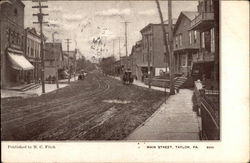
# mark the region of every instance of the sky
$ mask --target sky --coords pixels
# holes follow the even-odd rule
[[[128,54],[130,54],[133,45],[141,39],[141,35],[140,30],[150,23],[160,23],[159,15],[155,1],[87,1],[76,1],[51,1],[42,3],[49,6],[42,11],[50,15],[44,18],[44,21],[49,21],[48,25],[44,25],[44,33],[48,38],[47,42],[52,42],[52,33],[56,31],[55,38],[56,42],[62,42],[63,50],[67,50],[66,40],[67,38],[71,39],[70,50],[79,49],[84,56],[88,59],[90,59],[94,56],[96,58],[106,57],[113,54],[113,41],[114,43],[114,53],[116,58],[119,58],[119,37],[120,39],[121,56],[125,56],[125,32],[124,21],[128,21],[127,31],[128,43]],[[197,1],[172,1],[173,7],[172,12],[173,18],[178,18],[181,11],[197,11]],[[32,6],[38,4],[30,1],[22,1],[25,5],[25,27],[34,27],[39,32],[39,25],[32,23],[38,18],[31,15],[37,13],[39,9],[33,9]],[[163,13],[164,20],[168,19],[167,10],[167,1],[160,1],[161,9]]]

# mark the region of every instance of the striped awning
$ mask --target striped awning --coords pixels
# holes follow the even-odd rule
[[[17,54],[12,52],[8,52],[8,55],[11,63],[11,67],[17,70],[30,70],[34,69],[34,66],[21,54]]]

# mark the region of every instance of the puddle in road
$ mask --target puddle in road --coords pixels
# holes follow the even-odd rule
[[[96,123],[99,123],[95,126],[99,126],[103,124],[104,122],[112,117],[113,117],[114,114],[117,110],[116,111],[115,107],[111,107],[110,109],[104,112],[102,116],[95,120]]]
[[[113,100],[103,100],[103,102],[110,103],[123,104],[127,104],[132,102],[130,101],[124,101],[115,99]]]
[[[73,137],[72,139],[76,139],[78,137],[82,137],[87,133],[93,129],[97,127],[102,125],[106,121],[112,117],[113,117],[115,112],[117,111],[114,106],[112,107],[108,110],[103,113],[100,117],[94,118],[96,119],[89,121],[93,124],[96,124],[90,128],[82,133],[80,133],[80,134]]]

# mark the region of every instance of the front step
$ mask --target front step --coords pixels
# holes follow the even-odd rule
[[[180,89],[180,88],[187,80],[187,78],[185,77],[176,77],[175,80],[175,89]]]
[[[27,91],[32,89],[36,89],[36,88],[40,87],[40,84],[38,84],[32,83],[32,85],[28,85],[30,86],[24,88],[21,90],[22,92]]]

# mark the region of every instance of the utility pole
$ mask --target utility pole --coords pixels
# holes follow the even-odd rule
[[[69,39],[66,39],[67,43],[66,41],[67,45],[67,49],[68,59],[68,64],[69,74],[68,83],[70,83],[71,73],[70,59],[69,50],[69,44],[73,42],[70,42],[71,39],[67,38]]]
[[[169,35],[169,45],[170,51],[169,56],[170,54],[169,58],[170,60],[169,64],[170,70],[170,95],[174,95],[175,94],[174,81],[174,65],[173,48],[173,35],[172,18],[172,0],[168,0],[168,19]]]
[[[119,40],[119,58],[121,61],[121,57],[120,46],[120,37],[118,38]]]
[[[168,41],[166,37],[167,35],[166,30],[165,30],[163,18],[159,2],[160,1],[156,0],[156,2],[160,18],[161,22],[162,29],[163,33],[164,49],[164,51],[166,58],[166,73],[168,68],[169,68],[170,78],[170,95],[171,95],[175,94],[174,89],[174,85],[173,74],[172,76],[173,71],[171,61],[172,63],[171,47],[173,50],[173,42],[172,19],[171,3],[172,2],[168,3],[168,7],[170,7],[170,10],[168,9],[170,21],[168,23],[169,29],[170,27],[169,35],[169,39]],[[172,47],[171,45],[172,42]]]
[[[126,69],[128,65],[127,66],[128,62],[128,53],[127,40],[127,24],[131,22],[123,21],[125,22],[120,22],[123,23],[124,23],[125,29],[125,40],[126,54],[126,60],[125,69]]]
[[[44,22],[43,19],[44,16],[48,16],[48,14],[44,14],[42,11],[42,8],[48,8],[47,4],[46,6],[44,6],[40,3],[43,2],[47,2],[47,0],[32,0],[32,2],[38,2],[38,6],[32,6],[32,8],[37,8],[39,9],[39,13],[35,14],[33,14],[33,16],[37,16],[38,18],[38,22],[32,22],[35,24],[39,24],[40,26],[40,37],[41,43],[40,47],[41,63],[41,75],[42,89],[42,93],[45,93],[45,89],[44,72],[44,43],[43,45],[44,41],[43,28],[43,24],[47,24],[49,22]]]
[[[75,80],[76,71],[76,60],[77,48],[75,48],[74,59],[74,82],[76,79]]]
[[[54,47],[55,49],[54,42],[55,44],[54,35],[58,33],[55,31],[55,32],[52,33],[53,47],[53,54],[55,59],[56,67],[56,84],[57,88],[59,88],[58,77],[58,58],[54,52],[55,52]]]
[[[115,57],[114,49],[115,47],[114,48],[115,44],[115,39],[111,40],[113,41],[113,57]]]

